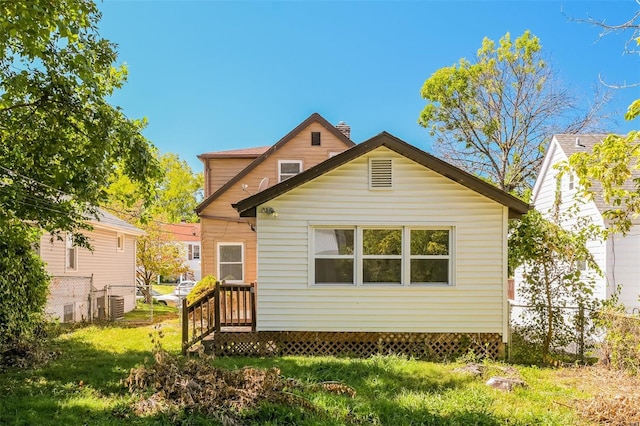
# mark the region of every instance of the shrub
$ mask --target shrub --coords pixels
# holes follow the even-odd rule
[[[208,275],[201,279],[187,296],[187,303],[191,304],[205,294],[214,289],[217,281],[216,277],[212,275]]]
[[[636,315],[629,315],[624,312],[624,307],[619,306],[607,306],[601,311],[598,317],[599,322],[606,330],[605,338],[601,345],[602,358],[603,362],[608,363],[614,368],[621,370],[625,370],[632,374],[636,375],[640,375],[640,318]]]
[[[34,249],[39,241],[40,231],[28,225],[13,221],[0,221],[0,272],[0,307],[0,350],[9,346],[16,345],[29,339],[43,322],[49,282],[49,278],[44,269],[44,264]]]

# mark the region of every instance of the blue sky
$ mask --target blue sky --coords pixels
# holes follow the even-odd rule
[[[599,17],[612,24],[628,20],[639,7],[634,0],[590,1],[385,1],[317,2],[123,1],[107,0],[99,5],[103,15],[99,28],[101,35],[118,44],[119,60],[129,66],[129,82],[111,99],[131,118],[147,117],[150,123],[144,134],[163,152],[176,152],[198,172],[203,168],[196,155],[206,152],[273,144],[314,111],[334,124],[344,119],[352,128],[352,139],[358,143],[385,130],[427,151],[431,149],[429,133],[416,122],[424,105],[419,91],[425,79],[441,67],[452,65],[462,57],[473,58],[484,36],[497,40],[508,31],[515,38],[528,29],[540,38],[544,51],[561,79],[585,102],[589,102],[599,74],[613,84],[640,81],[640,55],[623,55],[625,37],[613,35],[598,41],[598,28],[569,21],[563,13],[578,18]],[[637,122],[626,123],[621,117],[631,101],[640,97],[640,87],[616,90],[609,108],[620,119],[608,130],[621,133],[640,126]]]

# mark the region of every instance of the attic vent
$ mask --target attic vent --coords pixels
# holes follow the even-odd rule
[[[392,159],[369,159],[369,189],[389,189],[393,187],[392,164]]]

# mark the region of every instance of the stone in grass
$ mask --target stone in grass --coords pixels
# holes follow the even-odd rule
[[[479,364],[475,363],[470,363],[462,367],[457,368],[453,370],[454,372],[467,373],[477,377],[483,375],[485,368],[485,367]]]
[[[486,385],[490,386],[496,389],[508,392],[513,391],[516,387],[520,386],[521,387],[525,387],[526,385],[524,381],[520,379],[513,378],[509,378],[494,376],[489,379],[486,383]]]

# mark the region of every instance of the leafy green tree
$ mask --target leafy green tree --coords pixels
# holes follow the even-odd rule
[[[203,175],[200,173],[194,173],[186,161],[180,159],[178,155],[173,153],[168,153],[160,156],[160,163],[162,168],[165,172],[165,176],[158,189],[154,207],[155,217],[164,216],[166,221],[173,222],[178,222],[184,218],[189,222],[196,222],[195,208],[202,199],[203,191]]]
[[[180,159],[178,155],[173,153],[162,154],[158,159],[163,174],[151,182],[150,189],[142,187],[123,173],[120,168],[112,175],[106,190],[109,200],[106,204],[109,210],[126,220],[138,223],[142,223],[152,220],[175,223],[184,219],[188,222],[198,221],[194,209],[202,199],[203,177],[201,173],[194,173],[186,161]]]
[[[97,29],[100,14],[94,2],[89,0],[2,0],[0,4],[0,233],[3,237],[0,259],[13,259],[1,273],[0,303],[4,309],[15,302],[8,295],[17,283],[3,277],[13,277],[25,291],[28,281],[29,291],[40,292],[14,305],[25,310],[22,317],[2,317],[0,329],[10,328],[18,332],[2,338],[17,338],[33,328],[35,318],[42,313],[42,302],[46,296],[46,279],[41,261],[23,250],[35,240],[35,235],[26,228],[31,226],[57,234],[61,231],[72,231],[77,245],[88,245],[80,230],[89,227],[86,219],[94,214],[106,195],[104,189],[116,164],[121,164],[123,173],[143,187],[161,173],[154,155],[154,148],[141,132],[146,122],[127,118],[121,110],[106,101],[126,80],[127,72],[125,66],[114,66],[117,56],[115,45],[101,37]],[[19,328],[15,328],[15,321],[23,321]]]
[[[576,325],[570,322],[566,307],[579,307],[579,312],[596,308],[597,302],[593,295],[595,283],[593,273],[599,274],[600,270],[586,246],[587,241],[599,235],[599,228],[590,224],[586,218],[574,217],[575,225],[570,231],[559,225],[560,218],[556,216],[554,221],[545,219],[539,211],[533,209],[519,220],[513,223],[509,238],[509,264],[513,268],[521,267],[524,280],[519,287],[519,298],[525,305],[529,306],[522,317],[523,331],[527,338],[540,349],[541,362],[548,362],[551,351],[554,347],[562,348],[568,344],[575,333]],[[587,264],[592,274],[585,274],[579,266],[582,263]],[[584,316],[576,318],[584,323]]]
[[[490,181],[502,189],[522,195],[531,187],[544,153],[544,148],[554,133],[572,133],[593,129],[602,117],[598,113],[608,97],[597,94],[589,109],[583,111],[569,91],[559,85],[550,66],[544,59],[539,39],[527,31],[513,41],[508,32],[497,44],[488,38],[484,39],[474,61],[462,59],[455,65],[439,69],[426,80],[420,93],[427,102],[418,120],[435,138],[435,147],[446,160]]]
[[[142,285],[147,304],[151,302],[151,295],[145,290],[156,280],[158,276],[166,276],[188,272],[188,267],[183,263],[185,258],[185,247],[179,243],[174,241],[171,235],[163,231],[160,224],[152,222],[142,227],[146,231],[146,235],[137,239],[137,282]]]

